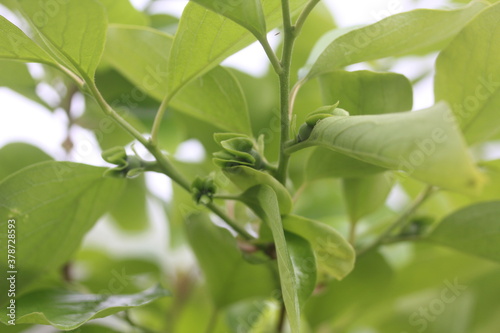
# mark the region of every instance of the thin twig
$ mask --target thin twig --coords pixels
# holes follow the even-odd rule
[[[130,134],[142,144],[155,158],[158,164],[158,171],[166,175],[187,191],[191,193],[191,187],[189,182],[179,173],[153,141],[148,140],[139,132],[116,112],[105,100],[92,80],[86,80],[88,86],[91,92],[104,112],[112,118]],[[235,222],[231,219],[221,210],[214,204],[210,203],[205,206],[221,218],[231,227],[244,238],[249,240],[254,238]]]
[[[289,99],[289,109],[288,114],[289,120],[291,120],[293,115],[293,111],[295,102],[295,100],[299,92],[303,85],[306,81],[303,79],[296,82],[291,91]]]
[[[280,75],[283,71],[282,65],[281,64],[278,58],[270,45],[268,40],[266,36],[263,37],[258,39],[263,48],[271,63],[273,67],[276,74]]]
[[[281,63],[283,71],[279,76],[280,94],[280,121],[281,125],[280,140],[280,151],[277,175],[277,179],[283,184],[286,184],[289,160],[290,156],[285,152],[286,144],[289,139],[290,125],[289,113],[290,99],[290,75],[292,55],[295,38],[294,28],[292,25],[290,9],[288,0],[282,0],[282,9],[284,33],[284,39]]]
[[[280,333],[284,332],[285,324],[286,313],[286,309],[284,304],[283,301],[280,305],[280,309],[278,321],[277,326],[277,332]]]
[[[399,216],[397,220],[388,227],[385,232],[380,235],[373,243],[365,248],[358,251],[357,255],[360,256],[366,253],[382,244],[391,237],[392,233],[397,229],[403,228],[408,222],[410,216],[414,214],[419,207],[435,192],[435,188],[432,186],[428,186],[425,190],[420,193],[408,209]]]
[[[170,101],[175,93],[176,92],[171,92],[173,93],[168,93],[168,94],[162,101],[156,113],[152,128],[151,135],[151,139],[152,143],[156,145],[157,143],[157,138],[159,134],[160,129],[162,120],[170,102]]]
[[[320,1],[321,0],[310,0],[305,7],[298,18],[295,25],[295,32],[296,36],[298,36],[307,18],[311,12]]]

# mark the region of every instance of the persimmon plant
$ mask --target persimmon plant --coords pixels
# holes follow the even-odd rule
[[[64,112],[69,130],[63,145],[70,157],[77,143],[71,133],[79,126],[95,136],[107,167],[54,159],[35,146],[15,142],[0,148],[0,283],[2,332],[18,332],[41,324],[78,332],[457,332],[493,333],[500,325],[498,295],[500,243],[500,163],[492,154],[500,137],[500,4],[495,1],[472,1],[441,10],[419,9],[396,14],[369,25],[338,29],[320,0],[191,0],[179,18],[136,9],[126,0],[1,0],[6,17],[0,17],[0,84],[52,111]],[[83,239],[103,215],[119,230],[134,235],[143,233],[158,216],[148,214],[147,205],[154,201],[167,213],[169,239],[166,257],[113,256],[110,251],[79,247]],[[223,60],[256,41],[269,60],[269,73],[257,78],[221,64]],[[413,111],[413,87],[434,72],[435,105]],[[155,173],[171,179],[173,188],[171,199],[165,201],[153,195],[145,181],[147,175]],[[196,162],[179,161],[175,156],[180,144],[193,138],[203,145],[204,157]],[[410,55],[418,73],[410,79],[396,70]],[[40,84],[51,86],[59,97],[57,104],[49,101],[35,88]],[[432,72],[418,61],[437,55]],[[26,63],[39,63],[39,75],[32,75]],[[74,111],[77,99],[84,106],[82,115]],[[186,249],[196,257],[193,263],[183,255]],[[363,64],[365,70],[352,70],[352,64]],[[282,41],[273,49],[270,38]],[[17,112],[1,106],[4,113]]]

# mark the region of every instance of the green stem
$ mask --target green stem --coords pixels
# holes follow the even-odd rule
[[[180,174],[160,150],[153,144],[150,141],[146,147],[156,159],[161,172],[171,178],[175,182],[187,191],[191,193],[191,186],[189,182]],[[232,228],[243,238],[247,240],[250,240],[254,238],[234,221],[218,207],[212,203],[205,204],[205,206],[223,220]]]
[[[293,110],[294,108],[295,100],[301,88],[306,81],[305,79],[302,79],[295,83],[295,84],[292,89],[290,94],[289,105],[289,115],[288,113],[289,119],[292,119]]]
[[[116,112],[105,100],[92,80],[86,80],[87,84],[91,92],[106,115],[111,117],[121,126],[143,145],[155,158],[158,164],[156,172],[158,171],[166,175],[187,191],[191,193],[191,185],[177,170],[170,162],[157,146],[153,140],[149,141],[139,132]],[[216,206],[211,203],[204,205],[222,219],[245,239],[249,240],[254,238],[249,234]]]
[[[275,53],[271,47],[265,35],[264,37],[258,39],[263,48],[271,63],[273,67],[275,72],[279,75],[283,72],[283,69],[280,62]]]
[[[151,135],[151,140],[154,145],[158,144],[157,143],[157,140],[161,125],[162,120],[164,115],[173,96],[175,95],[176,91],[170,93],[163,99],[155,116],[155,117],[152,128]]]
[[[221,218],[223,220],[233,229],[243,238],[246,240],[250,240],[254,239],[254,237],[232,220],[226,213],[222,211],[219,207],[212,203],[209,203],[205,205],[208,208],[215,214]]]
[[[85,82],[78,76],[66,67],[62,65],[58,64],[58,65],[54,67],[60,70],[66,74],[72,79],[73,79],[79,88],[83,89]]]
[[[377,247],[384,243],[388,239],[390,239],[392,234],[396,229],[400,229],[405,227],[409,220],[409,219],[426,200],[435,192],[435,188],[433,186],[429,186],[420,193],[408,209],[399,216],[397,220],[388,227],[385,232],[380,235],[373,243],[365,248],[358,251],[358,256],[364,255],[364,254]]]
[[[280,94],[280,121],[281,125],[280,142],[280,152],[277,176],[277,178],[282,184],[286,184],[289,156],[285,151],[285,147],[286,143],[289,139],[290,123],[289,115],[290,97],[290,74],[293,48],[295,39],[295,29],[292,25],[290,10],[288,0],[282,0],[283,23],[284,31],[284,43],[281,64],[283,71],[279,76]]]
[[[285,305],[282,301],[280,305],[280,309],[279,316],[277,326],[277,332],[280,333],[284,332],[286,315],[286,310]]]
[[[149,145],[148,144],[148,140],[136,129],[118,114],[105,100],[101,94],[97,87],[93,81],[89,79],[90,80],[86,80],[87,85],[91,93],[97,101],[102,110],[128,132],[136,139],[145,146]]]
[[[310,0],[305,7],[296,22],[295,27],[296,31],[296,35],[298,36],[307,18],[311,12],[320,1],[321,0]]]

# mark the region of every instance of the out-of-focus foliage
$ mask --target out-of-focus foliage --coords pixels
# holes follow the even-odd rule
[[[0,16],[0,84],[46,109],[68,129],[61,146],[68,155],[53,157],[31,144],[13,141],[0,148],[0,332],[36,331],[43,325],[78,333],[123,332],[292,333],[363,332],[494,333],[500,327],[498,294],[500,271],[500,166],[498,158],[500,92],[500,4],[496,1],[450,1],[451,9],[419,9],[393,15],[372,24],[339,28],[325,5],[315,0],[190,1],[179,18],[160,10],[162,1],[149,0],[139,10],[128,0],[2,0],[12,21]],[[270,59],[268,72],[259,77],[225,66],[224,60],[256,41]],[[421,110],[412,110],[420,96],[416,87],[429,73],[407,77],[400,69],[410,55],[415,67],[435,55],[434,104]],[[83,132],[94,137],[109,168],[65,161],[78,155],[75,139]],[[40,94],[40,85],[50,85],[58,96],[51,102]],[[272,50],[270,39],[282,41]],[[280,137],[285,127],[291,132],[287,137]],[[38,71],[25,63],[39,63]],[[1,112],[16,112],[5,108],[0,100]]]

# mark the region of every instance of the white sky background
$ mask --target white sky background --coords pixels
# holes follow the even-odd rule
[[[38,146],[59,160],[67,159],[61,146],[66,134],[65,115],[60,112],[51,113],[40,106],[4,88],[0,88],[0,147],[10,142],[23,141]],[[322,0],[333,12],[336,21],[341,27],[375,22],[387,16],[416,8],[440,8],[447,4],[445,0]],[[162,209],[150,202],[150,213],[154,216],[153,227],[141,236],[141,239],[134,238],[133,242],[126,236],[115,237],[117,232],[107,223],[99,223],[87,238],[87,245],[104,245],[113,252],[123,254],[137,253],[137,246],[147,246],[150,253],[163,256],[160,244],[165,244],[167,233],[165,225],[165,217]],[[97,165],[103,165],[98,145],[92,133],[76,127],[71,134],[75,145],[75,151],[69,159],[73,161]],[[222,63],[256,75],[261,75],[268,69],[268,61],[260,46],[255,43]],[[414,110],[433,105],[432,78],[428,78],[415,87]],[[432,68],[435,59],[430,57],[425,60],[421,58],[403,60],[395,69],[413,79],[423,67]],[[164,189],[169,188],[169,180],[161,175],[148,175],[149,184],[154,193],[166,200],[170,194]],[[183,0],[173,1],[158,1],[152,10],[179,15],[187,2]],[[195,159],[203,152],[199,145],[189,142],[182,145],[176,155],[185,159]],[[49,97],[55,95],[50,87],[40,87],[40,94]],[[270,33],[271,44],[278,45],[280,37]],[[136,7],[143,8],[145,0],[131,0]],[[37,64],[30,67],[36,72]],[[0,6],[0,14],[5,14]],[[363,68],[354,65],[353,69]]]

